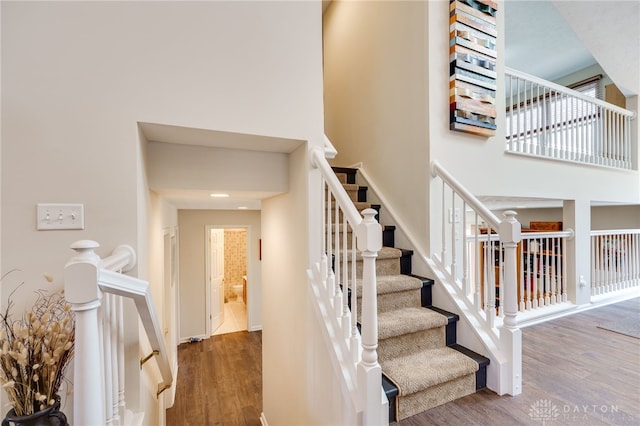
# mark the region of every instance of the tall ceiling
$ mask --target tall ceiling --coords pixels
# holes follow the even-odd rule
[[[576,71],[597,63],[626,96],[640,94],[640,2],[636,0],[614,0],[605,2],[558,0],[552,1],[506,0],[504,4],[505,18],[505,61],[507,66],[552,81]]]
[[[552,81],[578,70],[594,65],[596,61],[551,2],[545,1],[507,0],[504,5],[505,17],[505,63],[508,67],[531,74],[546,80]]]

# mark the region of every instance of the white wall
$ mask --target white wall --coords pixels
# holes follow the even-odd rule
[[[32,290],[44,286],[43,272],[55,276],[55,287],[60,289],[63,265],[72,254],[68,246],[78,239],[96,239],[102,246],[98,253],[104,256],[119,244],[128,243],[138,250],[141,278],[152,277],[148,265],[153,256],[145,247],[151,236],[142,223],[149,219],[140,172],[138,122],[158,123],[309,141],[310,146],[323,144],[322,116],[321,2],[219,2],[1,2],[2,78],[2,270],[20,267],[25,284],[18,297],[24,298],[19,307],[30,301]],[[85,231],[35,231],[35,205],[39,202],[76,202],[85,204]],[[2,284],[2,298],[12,289]],[[151,413],[146,420],[152,424],[157,418]]]
[[[306,302],[309,289],[305,268],[299,267],[309,263],[307,230],[308,226],[307,190],[308,162],[305,146],[297,149],[290,157],[289,174],[290,189],[288,193],[264,200],[262,212],[262,234],[263,330],[262,340],[263,346],[263,411],[269,425],[311,425],[316,423],[311,417],[311,405],[322,404],[322,396],[316,394],[309,376],[312,344],[308,332],[315,330],[308,325],[313,319],[313,313]]]
[[[248,329],[253,330],[259,330],[262,326],[262,285],[261,262],[259,258],[259,241],[262,237],[261,220],[261,212],[256,210],[252,211],[208,210],[178,210],[180,265],[180,342],[184,341],[191,337],[205,337],[206,321],[205,311],[206,303],[206,258],[205,254],[206,238],[205,226],[209,225],[224,227],[248,227],[247,245],[248,249],[248,287],[247,291],[248,297],[247,305],[248,311]]]
[[[219,148],[165,143],[151,142],[148,149],[149,177],[149,184],[152,189],[212,190],[264,192],[278,193],[287,191],[288,185],[288,156],[284,153]]]

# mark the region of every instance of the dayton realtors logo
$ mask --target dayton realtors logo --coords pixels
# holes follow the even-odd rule
[[[619,411],[618,405],[572,405],[566,404],[558,406],[550,400],[544,399],[537,401],[529,407],[529,416],[532,420],[542,422],[543,426],[552,421],[561,420],[564,425],[567,421],[571,424],[582,424],[586,421],[597,419],[603,421],[628,419],[628,415]]]
[[[541,421],[543,426],[545,425],[547,421],[555,421],[561,415],[558,407],[549,400],[539,400],[530,406],[529,415],[533,420],[537,421]]]

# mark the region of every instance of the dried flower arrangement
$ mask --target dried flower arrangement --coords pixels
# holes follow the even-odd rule
[[[65,370],[74,356],[75,325],[74,316],[61,291],[49,294],[44,291],[37,291],[38,297],[31,311],[24,314],[21,319],[13,319],[11,311],[13,304],[10,295],[5,312],[0,314],[0,382],[7,393],[16,416],[26,416],[54,405],[64,377]]]

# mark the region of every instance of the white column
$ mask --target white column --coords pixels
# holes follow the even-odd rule
[[[98,286],[98,278],[100,257],[93,252],[100,245],[94,241],[83,240],[70,245],[78,254],[69,260],[65,268],[64,276],[65,286],[65,298],[71,305],[71,309],[75,312],[76,316],[74,371],[74,423],[80,425],[105,425],[104,396],[104,377],[100,351],[100,337],[98,319],[98,309],[101,303],[101,292]]]
[[[381,368],[378,362],[377,350],[378,340],[376,279],[376,267],[375,260],[378,252],[382,247],[382,231],[381,227],[374,218],[376,212],[372,209],[367,209],[362,212],[364,219],[357,229],[357,248],[362,252],[363,264],[362,306],[361,321],[362,357],[358,367],[358,384],[359,394],[362,398],[361,405],[363,409],[363,425],[381,425],[388,423],[388,417],[381,416],[382,387],[381,378]]]
[[[589,303],[591,296],[591,240],[590,236],[591,226],[591,208],[589,200],[566,200],[563,204],[563,228],[565,231],[571,229],[574,231],[574,237],[566,242],[566,253],[564,254],[567,272],[566,281],[567,285],[568,299],[578,305]]]

